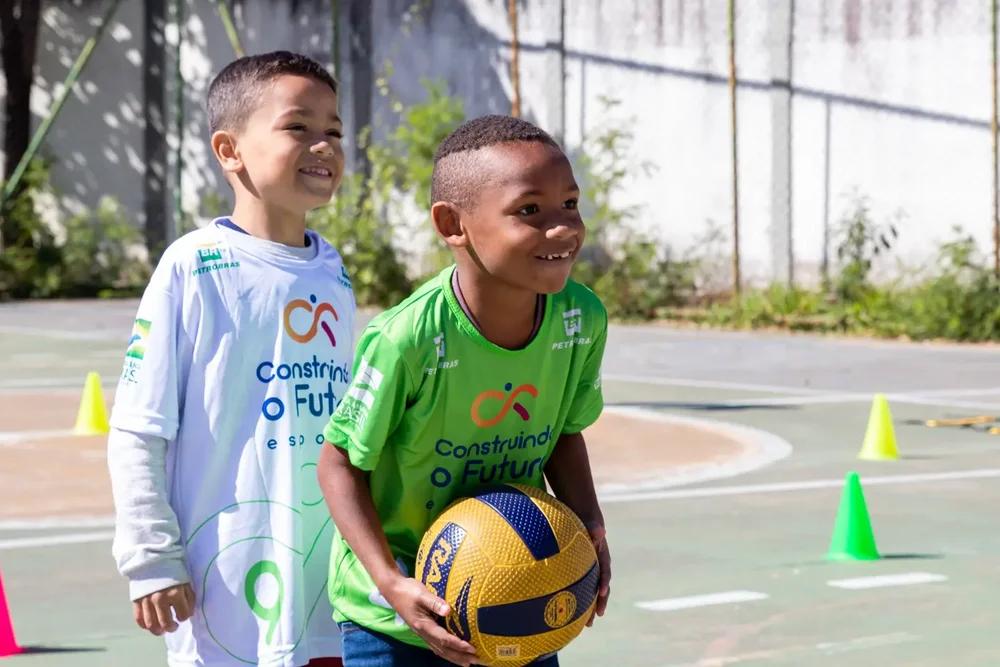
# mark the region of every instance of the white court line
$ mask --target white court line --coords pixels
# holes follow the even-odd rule
[[[14,325],[0,325],[0,333],[9,333],[58,339],[94,341],[112,341],[120,337],[122,332],[117,330],[81,331],[72,331]]]
[[[817,643],[814,647],[828,655],[832,655],[867,649],[896,645],[919,640],[921,636],[905,631],[886,634],[860,637],[844,641],[826,642]]]
[[[14,379],[0,380],[0,389],[8,390],[52,388],[67,388],[71,387],[82,389],[87,373],[82,373],[72,377]],[[117,371],[109,376],[103,376],[101,384],[103,388],[115,388],[119,380]]]
[[[707,388],[739,390],[787,394],[828,395],[836,392],[820,389],[780,385],[757,384],[677,378],[668,378],[656,377],[633,374],[609,373],[602,373],[602,380],[629,382],[667,386]]]
[[[740,590],[684,597],[670,598],[644,602],[637,602],[635,606],[648,611],[672,611],[700,607],[762,600],[768,598],[768,594],[752,591]]]
[[[961,388],[919,390],[904,392],[907,394],[922,397],[930,397],[942,395],[945,396],[977,396],[985,394],[995,394],[1000,393],[1000,387],[995,387],[972,388],[965,387]]]
[[[654,491],[630,493],[600,493],[602,503],[678,499],[723,496],[789,492],[818,489],[839,488],[843,486],[844,479],[832,479],[766,484],[723,486],[688,489]],[[928,482],[994,478],[1000,477],[1000,468],[981,469],[936,473],[889,476],[868,476],[861,478],[865,486],[904,484]]]
[[[1000,411],[1000,399],[989,402],[979,402],[955,400],[950,400],[934,398],[924,398],[918,395],[910,394],[893,394],[891,393],[886,395],[888,401],[910,404],[982,411]]]
[[[59,430],[16,431],[4,432],[0,431],[0,445],[11,444],[25,441],[49,438],[73,436],[74,434],[73,429],[61,429]]]
[[[918,572],[889,575],[882,575],[827,581],[828,585],[832,587],[853,590],[860,590],[878,588],[915,585],[946,581],[948,577],[938,574]]]
[[[799,404],[861,402],[870,401],[876,392],[847,392],[796,386],[742,383],[681,378],[663,378],[632,374],[605,373],[603,380],[676,387],[687,387],[783,394],[788,395],[772,399],[753,399],[720,401],[719,404],[748,405],[794,405]],[[946,399],[947,395],[974,395],[1000,391],[996,386],[977,390],[964,387],[957,389],[933,389],[886,393],[888,400],[901,403],[978,410],[1000,410],[1000,398],[994,402],[975,402]],[[943,398],[933,398],[939,395]]]
[[[5,550],[53,546],[58,545],[108,541],[114,538],[114,531],[102,531],[98,532],[76,533],[29,538],[19,538],[0,540],[0,551]]]
[[[814,644],[804,644],[787,646],[769,650],[763,650],[734,655],[702,658],[693,662],[669,664],[663,667],[721,667],[746,662],[755,662],[759,664],[767,664],[761,661],[774,658],[790,659],[794,654],[808,654],[818,651],[827,656],[895,645],[919,640],[921,636],[906,632],[897,632],[888,634],[859,637],[842,641],[822,642]]]
[[[794,396],[796,395],[737,399],[690,401],[688,403],[700,405],[706,404],[714,406],[738,408],[745,406],[769,406],[792,405],[805,405],[831,403],[866,402],[871,400],[872,396],[868,394],[858,394],[838,393],[836,394],[822,395]],[[628,401],[620,405],[631,405]],[[641,407],[641,404],[633,404],[637,407]],[[1000,408],[1000,400],[997,407]]]
[[[53,517],[42,517],[35,519],[22,519],[0,520],[0,531],[16,531],[62,529],[103,528],[115,526],[115,517],[111,515],[101,516]]]

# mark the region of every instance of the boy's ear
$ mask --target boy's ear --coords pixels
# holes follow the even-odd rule
[[[219,162],[224,172],[235,173],[243,170],[243,164],[236,147],[236,138],[230,131],[220,130],[213,133],[210,142],[213,153]]]
[[[461,223],[461,210],[452,202],[439,201],[433,204],[431,208],[431,216],[437,233],[449,246],[457,248],[468,246],[468,238]]]

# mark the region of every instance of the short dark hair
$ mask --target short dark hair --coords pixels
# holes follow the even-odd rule
[[[297,75],[311,77],[329,86],[336,94],[338,90],[337,82],[323,66],[307,56],[287,51],[276,51],[268,53],[242,57],[230,63],[214,78],[209,87],[207,103],[210,131],[214,132],[221,129],[240,130],[253,111],[262,85],[281,75]]]
[[[431,201],[449,201],[462,205],[471,201],[471,195],[484,178],[481,169],[471,161],[462,159],[461,153],[470,153],[483,148],[503,143],[518,142],[538,142],[550,145],[561,151],[561,147],[548,133],[531,123],[515,117],[503,115],[487,115],[464,122],[443,140],[435,153],[431,187]]]

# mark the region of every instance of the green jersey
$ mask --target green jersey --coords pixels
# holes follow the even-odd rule
[[[600,371],[607,330],[607,313],[597,297],[585,287],[571,280],[560,293],[547,296],[539,330],[527,346],[517,350],[503,349],[484,338],[464,313],[450,286],[454,266],[442,272],[400,304],[375,318],[359,338],[352,383],[324,432],[326,439],[346,451],[353,465],[370,473],[369,482],[373,501],[394,556],[405,575],[412,576],[415,556],[426,529],[449,503],[484,486],[513,481],[544,489],[543,469],[560,434],[580,432],[595,421],[603,408]],[[337,534],[333,541],[329,593],[336,621],[348,620],[409,643],[422,646],[423,642],[388,605],[346,542]]]

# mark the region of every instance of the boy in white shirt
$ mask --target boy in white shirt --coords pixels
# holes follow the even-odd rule
[[[304,225],[306,212],[328,202],[341,181],[344,165],[336,82],[319,64],[299,54],[279,52],[236,59],[210,85],[208,100],[212,150],[236,196],[233,213],[179,239],[165,251],[140,303],[115,401],[108,456],[117,515],[114,555],[121,573],[129,579],[136,624],[156,635],[165,634],[170,666],[258,664],[279,667],[340,665],[340,640],[325,589],[333,528],[316,481],[316,460],[323,443],[323,429],[350,381],[355,303],[349,279],[338,252]]]

